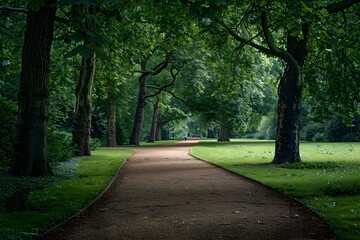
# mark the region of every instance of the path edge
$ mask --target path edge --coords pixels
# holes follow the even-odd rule
[[[66,219],[52,227],[34,239],[38,240],[45,239],[64,225],[75,218],[79,216],[95,204],[98,200],[104,196],[104,195],[109,189],[117,178],[123,166],[135,153],[135,150],[131,155],[124,159],[124,160],[120,165],[113,177],[112,179],[107,186],[97,197],[84,207]]]
[[[191,152],[191,147],[188,152],[188,155],[200,161],[205,162],[209,164],[224,170],[232,174],[234,174],[247,180],[261,185],[273,191],[274,191],[283,196],[294,201],[300,205],[308,209],[313,213],[319,217],[330,229],[339,240],[341,239],[335,231],[333,227],[317,212],[308,206],[291,196],[285,194],[275,189],[269,185],[266,184],[259,181],[233,171],[222,166],[205,160],[198,157],[194,155]]]

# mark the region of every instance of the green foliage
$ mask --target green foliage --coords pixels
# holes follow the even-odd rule
[[[273,110],[266,116],[263,116],[258,126],[256,133],[248,134],[247,134],[243,137],[245,138],[264,139],[269,140],[271,139],[274,140],[276,136],[277,122],[277,118],[275,109],[271,109]],[[254,124],[251,126],[256,126],[253,122],[250,124]]]
[[[96,138],[91,138],[90,141],[90,146],[91,150],[95,150],[104,145],[102,141],[100,139]]]
[[[82,159],[72,159],[74,160],[59,163],[53,167],[58,176],[52,177],[31,178],[0,176],[0,189],[2,194],[0,196],[0,239],[32,239],[38,236],[56,224],[64,220],[85,206],[102,192],[117,171],[120,165],[132,152],[127,150],[104,150],[102,151],[95,151],[93,156]]]
[[[314,122],[310,122],[304,126],[300,134],[301,139],[305,140],[306,141],[325,141],[326,139],[325,133],[324,124]]]
[[[70,159],[74,154],[74,152],[71,146],[72,137],[70,133],[64,131],[60,131],[56,129],[52,128],[51,127],[48,131],[48,154],[49,162],[55,162],[64,161]]]
[[[45,5],[45,0],[30,0],[28,6],[28,8],[32,11],[39,11],[40,8]]]
[[[333,227],[338,235],[343,239],[358,239],[360,236],[360,222],[357,214],[360,212],[360,204],[358,200],[360,196],[360,164],[359,160],[360,148],[359,144],[347,143],[303,143],[300,145],[301,155],[303,162],[298,164],[271,165],[270,163],[274,155],[273,142],[237,140],[229,143],[204,142],[197,145],[191,149],[191,153],[200,158],[221,166],[239,174],[244,175],[268,185],[286,194],[296,198],[322,215]]]
[[[14,142],[15,138],[16,130],[17,112],[17,108],[15,104],[11,101],[9,101],[4,98],[0,96],[0,113],[1,111],[0,118],[0,137],[1,135],[0,142],[0,166],[9,166],[11,158],[12,152],[12,146]]]
[[[321,141],[344,142],[360,142],[360,119],[357,113],[356,113],[353,120],[349,124],[347,121],[347,117],[340,116],[336,116],[323,118],[321,123],[319,119],[308,120],[303,122],[303,125],[300,134],[301,139],[307,141]]]
[[[117,133],[116,138],[118,145],[128,145],[129,143],[129,138],[130,134],[131,124],[128,123],[132,122],[129,120],[122,124],[121,122],[117,124],[116,129]]]

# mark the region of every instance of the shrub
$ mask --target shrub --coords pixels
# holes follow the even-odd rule
[[[254,134],[254,139],[257,139],[262,140],[267,139],[267,134],[262,132],[259,132]]]
[[[48,131],[48,157],[50,162],[55,162],[64,161],[70,159],[74,154],[73,148],[71,146],[71,133],[70,133],[63,131],[58,131],[57,129],[50,127]]]
[[[120,145],[128,145],[129,143],[129,139],[131,128],[132,127],[128,125],[130,124],[125,122],[120,119],[119,119],[117,124],[116,127],[117,134],[116,136],[117,144]]]
[[[254,133],[251,133],[244,135],[243,138],[248,139],[254,139],[254,135],[256,135]]]
[[[91,150],[95,150],[102,146],[103,144],[101,140],[97,138],[91,138],[90,141],[90,148]]]
[[[320,123],[312,122],[310,122],[302,129],[300,135],[301,135],[301,139],[307,141],[322,141],[326,140],[325,136],[324,135],[324,125]]]
[[[275,139],[276,135],[277,125],[277,117],[273,113],[268,116],[264,116],[261,121],[257,132],[254,137],[256,139]]]
[[[0,127],[0,165],[3,166],[9,166],[11,158],[12,152],[12,147],[14,140],[16,132],[17,109],[16,104],[0,96]]]
[[[345,142],[360,142],[360,134],[358,133],[348,133],[350,134],[346,134],[343,138],[342,140]]]

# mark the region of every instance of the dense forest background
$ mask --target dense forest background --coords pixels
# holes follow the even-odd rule
[[[13,175],[41,175],[49,173],[48,163],[67,160],[74,155],[88,155],[98,146],[138,145],[142,141],[151,141],[188,136],[216,138],[221,141],[234,137],[277,140],[275,162],[298,162],[298,141],[360,141],[359,93],[360,69],[359,1],[350,0],[336,1],[267,1],[185,0],[173,1],[161,0],[145,1],[45,0],[17,1],[5,0],[0,3],[0,133],[0,165],[9,167]],[[284,142],[290,142],[292,153],[284,153]],[[31,165],[43,165],[42,170],[31,170]]]

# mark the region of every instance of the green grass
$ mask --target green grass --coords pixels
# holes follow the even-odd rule
[[[4,175],[0,176],[0,187],[2,191],[8,192],[7,197],[11,196],[11,192],[17,194],[13,191],[32,191],[26,196],[23,207],[13,212],[6,210],[6,197],[0,198],[0,202],[2,207],[0,213],[0,239],[32,239],[58,223],[66,219],[87,205],[99,195],[107,186],[123,162],[132,152],[128,150],[93,150],[93,155],[74,162],[69,161],[70,169],[66,168],[66,163],[56,171],[59,173],[57,177],[29,178],[10,177]],[[34,190],[41,188],[41,190]]]
[[[183,139],[169,139],[171,140],[166,140],[156,141],[153,143],[148,142],[144,141],[140,142],[140,146],[143,147],[149,147],[158,146],[166,144],[175,143],[180,141]]]
[[[341,239],[350,240],[360,239],[360,143],[311,143],[309,142],[301,143],[300,147],[301,157],[303,162],[299,164],[286,164],[274,166],[270,164],[274,155],[274,143],[270,141],[259,141],[233,140],[230,142],[202,142],[192,148],[191,153],[195,156],[221,166],[234,172],[256,180],[297,199],[305,204],[323,216],[334,229]]]

